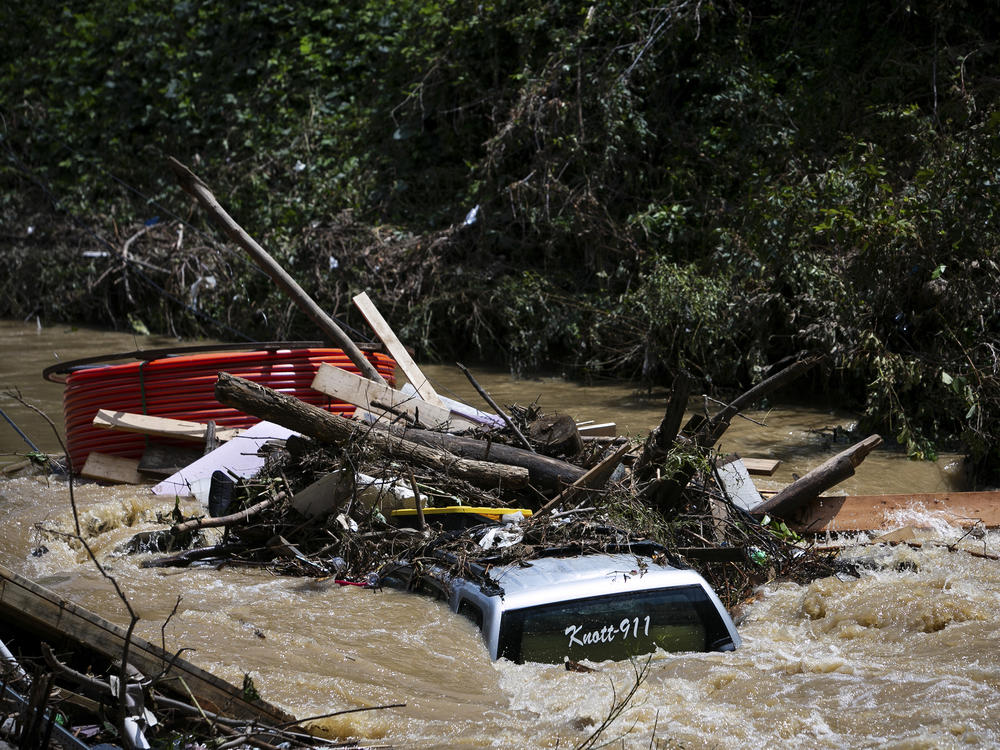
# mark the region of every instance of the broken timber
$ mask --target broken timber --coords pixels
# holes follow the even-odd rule
[[[85,478],[114,483],[135,484],[141,483],[143,479],[139,472],[139,460],[120,457],[93,451],[88,456],[80,475]]]
[[[576,481],[586,473],[585,469],[565,461],[526,450],[515,446],[451,434],[412,428],[391,428],[392,433],[414,442],[447,451],[462,457],[522,467],[529,471],[531,484],[537,488],[558,490]]]
[[[753,458],[743,457],[742,460],[745,467],[750,475],[771,476],[775,473],[781,461],[777,459]]]
[[[552,511],[556,507],[574,497],[578,492],[590,489],[597,489],[603,487],[617,468],[625,454],[631,450],[631,446],[626,443],[600,462],[572,484],[541,507],[534,515],[536,517]]]
[[[216,399],[221,403],[324,442],[339,444],[355,439],[363,440],[366,444],[387,455],[440,471],[486,488],[502,487],[517,488],[527,486],[529,479],[529,470],[519,467],[462,458],[451,453],[416,443],[374,426],[366,428],[342,417],[259,384],[220,371],[215,388]]]
[[[0,617],[47,637],[60,637],[83,645],[110,659],[120,659],[124,649],[126,633],[125,629],[104,619],[84,608],[63,599],[54,592],[0,566]],[[249,701],[244,698],[242,690],[155,645],[133,635],[129,642],[129,662],[147,676],[164,674],[157,686],[173,692],[185,701],[190,699],[185,689],[185,684],[203,708],[214,713],[241,719],[255,719],[278,724],[294,721],[293,717],[276,707],[261,700]]]
[[[353,302],[380,339],[400,369],[419,394],[422,400],[441,408],[446,408],[444,403],[424,374],[420,370],[402,343],[366,293],[362,292],[353,298]]]

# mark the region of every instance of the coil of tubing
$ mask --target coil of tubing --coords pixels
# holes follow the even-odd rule
[[[348,418],[353,415],[355,407],[332,398],[310,387],[320,365],[326,363],[359,375],[358,369],[342,350],[329,348],[300,349],[196,354],[112,365],[88,366],[73,370],[66,377],[63,399],[67,447],[75,473],[79,473],[91,451],[132,459],[140,459],[148,444],[144,435],[95,427],[92,422],[99,409],[157,416],[204,423],[213,420],[218,428],[246,428],[261,420],[221,404],[215,399],[214,388],[218,373],[222,371],[261,384]],[[364,352],[365,356],[389,384],[394,384],[395,361],[380,352]],[[157,443],[191,447],[192,443],[155,438]]]

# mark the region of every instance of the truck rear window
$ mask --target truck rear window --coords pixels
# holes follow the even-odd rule
[[[592,661],[617,660],[652,652],[658,647],[670,652],[716,650],[731,642],[726,628],[714,604],[699,585],[688,586],[574,600],[509,611],[504,614],[501,623],[499,655],[518,662],[526,661],[560,663],[567,657],[572,660],[588,659]]]

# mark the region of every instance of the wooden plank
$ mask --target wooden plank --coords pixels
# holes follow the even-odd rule
[[[135,433],[158,437],[204,442],[208,425],[197,422],[100,409],[94,417],[93,425],[102,428]],[[243,431],[238,429],[217,429],[215,434],[218,441],[228,441]]]
[[[743,457],[742,461],[750,475],[766,476],[770,476],[774,474],[781,462],[782,461],[776,459],[754,458]]]
[[[616,423],[612,422],[602,423],[596,424],[591,421],[586,423],[577,423],[578,431],[581,437],[613,437],[617,436],[617,428]]]
[[[353,298],[353,302],[371,326],[409,382],[415,387],[422,400],[444,409],[446,406],[426,377],[420,370],[402,343],[377,309],[366,293],[363,292]]]
[[[63,599],[54,592],[0,566],[0,613],[4,619],[20,623],[24,627],[70,639],[111,659],[121,658],[126,636],[125,629],[108,621],[78,605]],[[190,699],[180,681],[184,681],[205,709],[235,718],[264,720],[273,723],[292,721],[292,717],[280,709],[262,700],[252,702],[245,700],[240,689],[180,658],[143,639],[133,636],[130,643],[129,662],[146,675],[151,676],[167,671],[159,687],[170,690],[186,701]]]
[[[137,484],[143,483],[143,479],[138,470],[139,461],[135,459],[128,459],[101,453],[95,451],[89,453],[80,475],[86,478],[114,483]]]
[[[419,418],[420,423],[431,428],[449,426],[451,431],[477,427],[475,423],[456,413],[405,394],[384,384],[368,380],[344,370],[325,363],[321,364],[311,386],[316,390],[376,414],[384,414],[399,411],[415,419]]]
[[[785,519],[789,527],[801,533],[819,533],[831,531],[864,531],[896,528],[902,523],[918,526],[921,515],[930,513],[956,526],[967,528],[980,522],[988,528],[1000,527],[1000,491],[981,492],[956,492],[828,497],[820,497],[809,506]]]

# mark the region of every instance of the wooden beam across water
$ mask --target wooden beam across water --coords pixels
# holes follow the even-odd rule
[[[57,638],[74,642],[111,660],[121,659],[127,630],[64,598],[0,565],[0,620],[13,623],[44,638]],[[272,724],[291,722],[294,718],[279,708],[259,699],[251,701],[245,698],[242,690],[147,641],[133,635],[130,642],[129,662],[147,676],[165,675],[158,683],[158,689],[173,692],[182,700],[189,701],[188,688],[205,710],[232,718],[257,720]]]
[[[965,528],[980,524],[988,528],[1000,527],[1000,491],[969,492],[914,493],[883,495],[828,496],[819,498],[808,506],[795,512],[785,519],[789,527],[800,533],[847,532],[892,529],[904,524],[920,526],[922,520],[932,514],[952,525]]]

